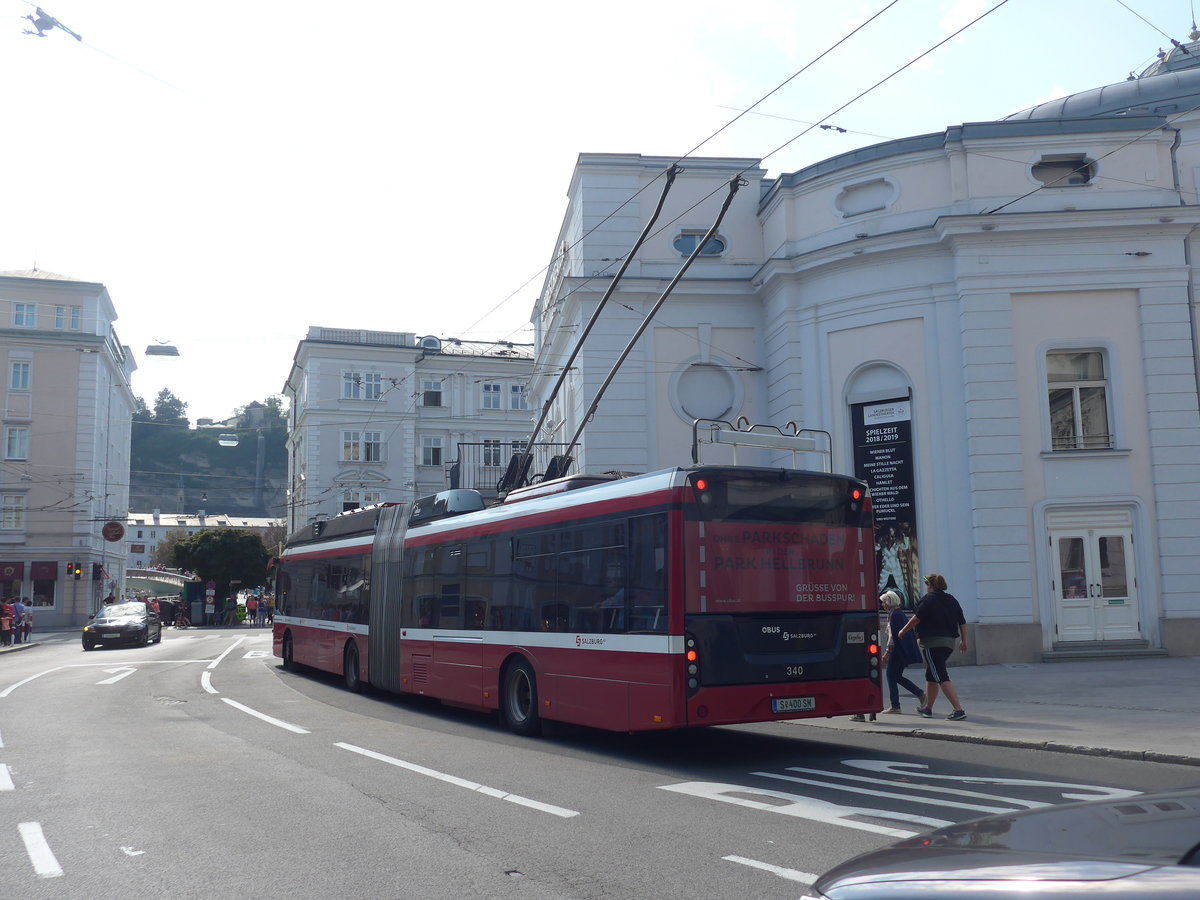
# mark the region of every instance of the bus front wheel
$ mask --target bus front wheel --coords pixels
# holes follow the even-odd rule
[[[511,731],[521,736],[532,736],[540,733],[541,725],[537,705],[538,701],[536,679],[532,666],[525,659],[518,659],[509,665],[505,671],[502,692],[502,711],[504,719]]]
[[[344,653],[344,681],[346,689],[354,693],[359,693],[362,689],[362,682],[359,669],[359,655],[355,643],[349,642]]]
[[[282,665],[285,670],[291,671],[295,671],[296,667],[294,659],[294,655],[292,636],[289,634],[284,635],[282,647]]]

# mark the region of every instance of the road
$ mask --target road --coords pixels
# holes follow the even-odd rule
[[[0,864],[5,896],[38,898],[389,897],[456,898],[793,898],[830,865],[905,835],[995,812],[1188,785],[1197,777],[1194,768],[826,730],[788,722],[633,737],[558,726],[536,740],[509,735],[489,717],[420,700],[345,692],[339,680],[310,672],[286,673],[270,653],[269,631],[167,630],[160,646],[84,652],[73,638],[0,657]]]

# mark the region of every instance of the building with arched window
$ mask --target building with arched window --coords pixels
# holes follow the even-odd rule
[[[1130,81],[1067,97],[997,121],[978,122],[862,148],[771,179],[754,158],[687,159],[671,190],[659,222],[618,283],[550,409],[543,441],[565,440],[576,430],[617,356],[712,224],[731,178],[743,181],[720,227],[638,341],[585,429],[577,463],[583,471],[638,471],[690,462],[693,419],[795,424],[831,434],[835,469],[867,477],[875,497],[880,588],[895,587],[911,605],[927,572],[943,572],[974,626],[974,661],[996,662],[1120,654],[1200,655],[1200,433],[1196,293],[1200,249],[1200,43],[1192,43]],[[538,351],[530,395],[541,403],[654,208],[672,158],[624,154],[583,154],[578,159],[553,263],[533,314]]]

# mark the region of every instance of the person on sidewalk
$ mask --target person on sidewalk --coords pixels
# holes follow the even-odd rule
[[[900,608],[900,597],[895,591],[887,591],[880,598],[882,605],[888,612],[887,626],[884,631],[883,659],[890,701],[890,706],[884,713],[901,714],[899,690],[901,686],[919,700],[919,706],[925,706],[926,694],[914,683],[904,675],[904,668],[922,661],[921,652],[914,635],[906,634],[903,638],[899,636],[909,618],[907,613]]]
[[[940,690],[952,704],[952,712],[947,718],[954,721],[965,719],[966,715],[954,686],[946,670],[946,662],[957,644],[960,651],[965,652],[968,647],[968,629],[960,604],[954,596],[948,592],[946,579],[941,574],[930,574],[923,579],[928,591],[919,602],[913,616],[897,636],[901,638],[915,629],[926,667],[926,700],[916,711],[924,717],[932,717],[932,709]]]
[[[17,597],[13,601],[11,605],[13,612],[13,624],[12,628],[14,644],[19,644],[23,641],[25,618],[26,607],[21,598]]]

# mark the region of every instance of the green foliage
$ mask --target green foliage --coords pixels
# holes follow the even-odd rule
[[[174,424],[186,426],[190,423],[186,416],[187,404],[174,395],[169,389],[164,388],[159,392],[154,405],[154,422],[161,424]]]
[[[179,543],[187,539],[188,535],[185,530],[170,530],[165,535],[155,546],[149,561],[151,565],[160,565],[166,567],[172,567],[176,565],[176,549]]]
[[[217,586],[218,596],[229,596],[234,582],[241,588],[261,585],[265,581],[268,553],[257,533],[234,529],[206,529],[175,543],[174,564],[197,574],[204,581],[214,581]]]

